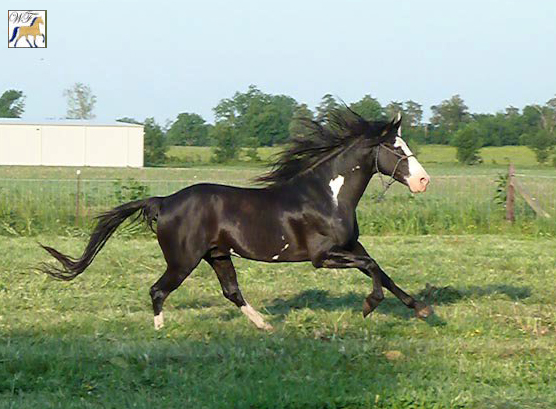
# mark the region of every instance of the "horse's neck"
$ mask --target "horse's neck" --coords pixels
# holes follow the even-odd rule
[[[356,152],[344,152],[329,162],[320,167],[316,173],[321,182],[325,185],[325,189],[333,195],[336,190],[338,199],[344,206],[355,209],[367,186],[374,172],[372,166],[367,158]]]

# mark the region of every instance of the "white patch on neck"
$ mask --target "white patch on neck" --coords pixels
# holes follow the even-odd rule
[[[416,175],[422,174],[426,174],[425,170],[415,157],[410,155],[413,155],[406,143],[402,138],[398,136],[395,141],[393,146],[397,148],[401,148],[405,155],[410,156],[408,159],[409,177]]]
[[[339,175],[335,178],[330,180],[330,181],[329,185],[332,191],[332,197],[333,201],[336,206],[338,205],[338,197],[340,190],[344,183],[344,177],[341,175]]]

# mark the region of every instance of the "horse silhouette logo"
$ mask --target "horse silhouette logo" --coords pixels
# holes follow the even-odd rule
[[[8,37],[8,48],[46,48],[46,10],[32,11],[13,10],[9,12]]]

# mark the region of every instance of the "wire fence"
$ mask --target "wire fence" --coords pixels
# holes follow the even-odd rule
[[[556,234],[556,177],[521,175],[517,174],[519,181],[551,217],[539,218],[519,196],[516,201],[516,222],[512,224],[505,221],[503,194],[497,190],[503,182],[492,175],[454,176],[436,175],[426,194],[412,196],[402,184],[394,184],[382,200],[378,200],[382,189],[377,177],[372,181],[361,201],[357,211],[361,234],[448,234],[518,232],[528,234]],[[223,183],[241,186],[250,185],[247,178],[228,178],[219,173],[208,171],[192,178],[175,180],[65,179],[0,179],[0,235],[34,235],[42,233],[62,234],[89,231],[97,214],[124,202],[150,196],[165,196],[196,183],[205,182]]]

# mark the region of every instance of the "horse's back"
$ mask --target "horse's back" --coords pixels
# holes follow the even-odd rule
[[[288,214],[297,213],[292,211],[293,202],[286,199],[288,192],[262,188],[244,188],[224,185],[203,183],[188,187],[167,197],[163,201],[158,219],[158,231],[159,241],[169,241],[183,248],[196,247],[202,243],[209,248],[218,249],[223,254],[238,253],[244,257],[273,261],[278,251],[289,247],[288,238],[293,236],[292,228],[286,219]]]

